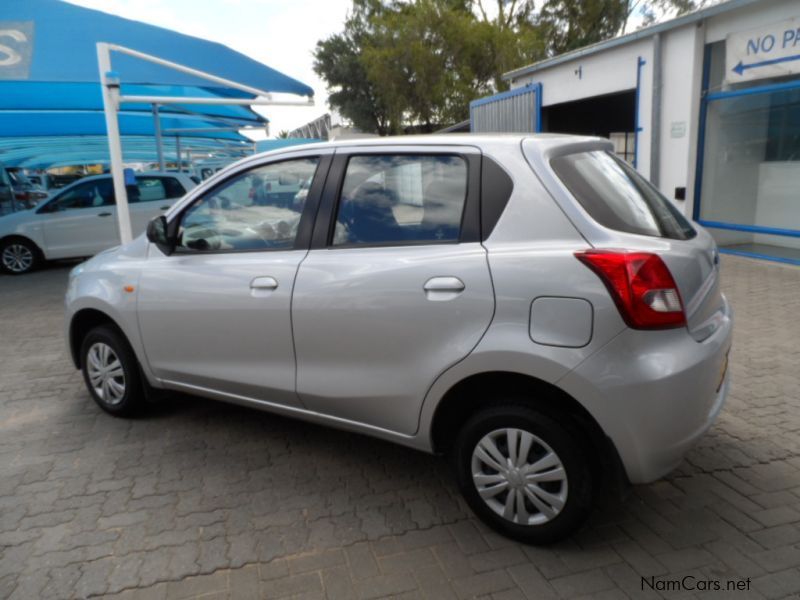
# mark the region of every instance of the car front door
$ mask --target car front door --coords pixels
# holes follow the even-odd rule
[[[112,181],[109,176],[78,183],[64,191],[37,211],[44,216],[42,220],[47,257],[51,259],[90,256],[120,243],[117,223]]]
[[[152,245],[138,285],[138,317],[147,360],[155,375],[173,389],[210,393],[234,400],[300,406],[295,389],[295,365],[290,316],[290,304],[297,267],[308,252],[312,223],[330,156],[317,152],[247,168],[228,177],[194,200],[170,221],[170,228],[177,232],[178,246],[169,257]],[[310,181],[311,191],[301,204],[288,208],[269,194],[254,194],[263,180],[277,173],[286,181],[292,181],[298,192]]]
[[[307,409],[411,436],[416,430],[422,403],[428,389],[442,372],[462,359],[476,346],[491,321],[495,304],[485,252],[479,238],[479,186],[480,154],[476,148],[438,147],[339,150],[328,178],[311,250],[299,269],[292,305],[298,371],[297,390]]]

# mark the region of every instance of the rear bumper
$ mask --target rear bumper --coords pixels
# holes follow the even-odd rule
[[[711,426],[723,407],[730,384],[730,376],[726,366],[732,338],[732,319],[727,313],[716,332],[702,342],[696,342],[684,328],[657,332],[626,330],[560,381],[559,386],[583,404],[615,445],[630,482],[636,484],[654,481],[674,469],[692,446]]]

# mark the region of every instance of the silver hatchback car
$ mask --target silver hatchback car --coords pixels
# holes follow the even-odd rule
[[[566,537],[583,522],[599,492],[613,483],[649,483],[670,471],[720,412],[728,389],[727,362],[732,330],[731,310],[719,287],[719,254],[709,233],[691,223],[630,166],[615,157],[607,140],[542,134],[538,136],[425,136],[317,144],[255,156],[230,166],[188,194],[135,241],[96,256],[72,270],[66,298],[68,346],[94,400],[111,415],[131,415],[163,390],[181,391],[365,433],[425,451],[450,455],[464,499],[481,519],[504,534],[529,543],[547,543]]]

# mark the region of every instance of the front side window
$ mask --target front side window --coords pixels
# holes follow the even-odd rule
[[[262,166],[237,175],[218,186],[197,201],[182,215],[178,230],[178,248],[195,251],[235,251],[271,249],[289,249],[293,247],[309,188],[319,162],[319,158],[303,158]]]
[[[48,207],[49,211],[62,211],[76,209],[108,206],[112,206],[114,202],[113,184],[111,178],[103,178],[87,182],[81,183],[59,195]]]
[[[628,164],[606,151],[589,151],[555,158],[550,162],[553,169],[575,198],[596,222],[610,229],[627,233],[684,240],[694,237],[695,231],[683,215],[653,186]]]
[[[353,157],[349,160],[339,202],[332,245],[457,242],[460,236],[462,219],[467,191],[467,163],[459,156],[437,155],[369,155]]]

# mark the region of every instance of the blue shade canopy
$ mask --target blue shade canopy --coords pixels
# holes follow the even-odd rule
[[[103,111],[102,93],[100,85],[96,83],[6,81],[0,80],[0,111],[11,110],[90,110]],[[168,104],[160,106],[160,112],[201,113],[205,115],[224,117],[240,121],[244,124],[260,125],[268,121],[265,118],[246,106]],[[122,84],[121,93],[125,95],[151,95],[181,97],[202,97],[217,98],[223,95],[219,89],[210,90],[204,87],[165,85],[140,85]],[[143,103],[124,103],[121,108],[125,111],[134,111],[151,112],[153,106]],[[239,97],[253,97],[243,93]]]
[[[220,44],[56,0],[3,0],[0,15],[0,30],[17,32],[14,36],[5,35],[2,43],[14,52],[14,59],[0,61],[0,80],[56,82],[99,82],[96,42],[106,42],[127,47],[265,91],[313,96],[313,88]],[[111,63],[123,82],[140,84],[203,86],[209,82],[194,76],[114,52]]]
[[[4,137],[30,137],[64,135],[106,135],[106,129],[104,113],[95,111],[0,111],[0,134]],[[178,134],[182,137],[209,137],[240,141],[247,139],[236,131],[226,131],[222,130],[208,131],[209,128],[217,128],[228,127],[227,123],[197,117],[174,114],[160,115],[161,128],[167,136]],[[118,117],[121,135],[155,135],[153,117],[149,113],[119,112]],[[192,131],[187,129],[203,129],[207,131]]]
[[[73,137],[63,136],[59,137],[14,138],[0,138],[0,164],[8,167],[39,168],[46,168],[58,166],[109,163],[108,145],[105,136],[87,136]],[[218,157],[227,157],[232,160],[252,153],[253,142],[240,142],[199,138],[181,139],[181,151],[184,159],[190,151],[194,156],[211,155]],[[137,136],[122,136],[121,141],[126,160],[132,162],[156,162],[159,158],[153,137]],[[175,161],[177,154],[177,146],[173,143],[164,144],[164,153],[166,161]]]

